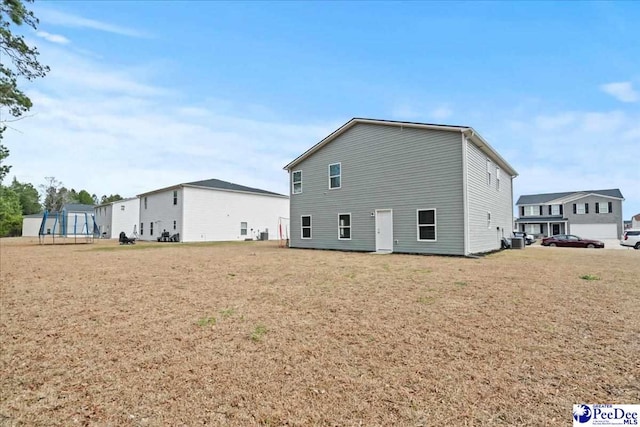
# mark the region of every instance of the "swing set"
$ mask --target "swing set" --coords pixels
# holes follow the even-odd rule
[[[41,245],[48,244],[82,244],[93,243],[94,237],[100,234],[94,215],[87,212],[75,212],[64,209],[60,212],[44,212],[39,232],[39,242]]]

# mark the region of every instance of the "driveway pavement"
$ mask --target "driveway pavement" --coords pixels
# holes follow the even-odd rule
[[[624,249],[631,250],[635,250],[634,248],[620,245],[620,240],[616,239],[603,239],[605,240],[601,240],[605,243],[605,249],[617,249],[626,250]]]
[[[602,239],[602,240],[605,244],[605,249],[624,250],[636,250],[631,247],[621,246],[620,244],[620,240],[616,239]],[[542,247],[539,240],[530,247]]]

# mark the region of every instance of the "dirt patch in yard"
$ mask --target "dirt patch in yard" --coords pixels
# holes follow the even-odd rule
[[[541,248],[507,251],[477,259],[282,249],[269,242],[203,245],[144,243],[126,247],[102,240],[93,245],[39,246],[26,239],[0,240],[0,371],[0,425],[319,425],[569,425],[573,403],[640,403],[640,251],[623,251]]]

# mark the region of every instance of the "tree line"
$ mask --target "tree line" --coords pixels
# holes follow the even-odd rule
[[[98,205],[123,199],[119,194],[102,195],[99,199],[96,194],[91,194],[86,190],[67,189],[63,184],[54,177],[45,177],[45,184],[39,185],[42,195],[42,204],[40,193],[33,184],[20,182],[15,176],[9,185],[2,185],[6,175],[5,171],[0,171],[0,237],[15,236],[20,236],[22,232],[22,224],[24,215],[39,214],[46,210],[52,212],[61,211],[66,204],[75,203],[89,205]]]
[[[3,137],[9,124],[22,119],[32,106],[32,101],[18,86],[18,79],[29,81],[45,77],[50,70],[48,66],[40,64],[38,60],[39,53],[36,47],[29,46],[22,35],[12,32],[13,27],[25,25],[36,31],[39,22],[33,12],[26,8],[25,3],[32,3],[33,0],[0,0],[0,212],[0,237],[9,236],[17,236],[21,234],[23,216],[42,212],[43,210],[58,211],[67,203],[79,203],[91,205],[106,203],[122,199],[120,195],[103,195],[101,199],[85,190],[68,189],[60,182],[53,177],[45,177],[46,182],[40,186],[44,200],[40,203],[40,194],[33,184],[20,182],[14,177],[10,185],[4,186],[4,179],[9,173],[11,166],[6,163],[10,151],[3,143]]]

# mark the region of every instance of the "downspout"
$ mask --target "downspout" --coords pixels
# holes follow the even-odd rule
[[[462,182],[463,186],[463,235],[464,255],[466,256],[470,254],[469,247],[469,241],[470,237],[469,232],[469,215],[468,192],[468,168],[467,145],[467,141],[465,133],[466,129],[461,131],[462,153],[462,160],[463,178]]]
[[[180,221],[179,232],[180,233],[179,242],[184,242],[185,235],[184,231],[185,221],[185,204],[186,199],[185,195],[186,191],[184,186],[180,186],[181,208],[181,218],[178,220]]]

